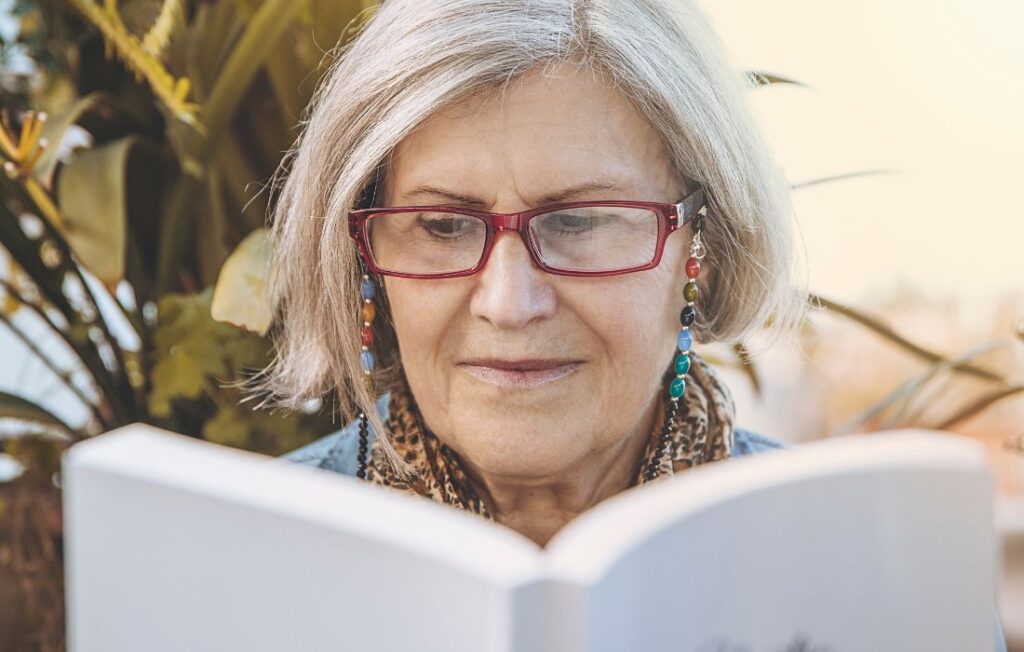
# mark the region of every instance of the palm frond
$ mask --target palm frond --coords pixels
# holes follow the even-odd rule
[[[69,0],[71,5],[91,24],[102,34],[109,53],[113,52],[139,80],[145,79],[153,92],[173,115],[185,123],[201,128],[196,116],[198,105],[187,101],[191,84],[187,77],[176,78],[168,72],[164,66],[124,25],[116,9],[116,2],[107,2],[105,7],[101,7],[90,0]]]
[[[164,0],[159,14],[153,24],[142,38],[142,48],[156,59],[160,57],[170,41],[175,27],[184,21],[185,11],[183,0]]]

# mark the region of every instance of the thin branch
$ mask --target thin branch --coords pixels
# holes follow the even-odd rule
[[[885,175],[901,172],[897,169],[875,169],[871,170],[865,170],[854,172],[817,178],[797,183],[791,185],[791,189],[795,190],[821,184],[837,181],[869,176]]]
[[[782,84],[787,84],[810,88],[808,85],[803,82],[790,78],[762,71],[752,70],[745,73],[745,74],[750,83],[758,87]]]
[[[858,430],[867,423],[901,401],[905,402],[897,417],[890,418],[884,427],[892,427],[898,417],[902,415],[910,401],[927,382],[943,371],[961,368],[978,356],[997,347],[1000,343],[988,343],[971,350],[954,360],[949,360],[936,363],[923,373],[913,377],[903,383],[880,400],[865,410],[835,431],[835,435],[849,434]]]
[[[949,365],[951,370],[1005,384],[1006,380],[1001,376],[989,370],[972,365],[958,365],[939,354],[908,340],[877,319],[853,309],[815,294],[810,294],[809,299],[812,308],[823,308],[841,315],[866,327],[915,356],[933,363],[943,363]]]
[[[974,416],[995,403],[1017,394],[1024,393],[1024,384],[1008,386],[981,397],[945,421],[939,424],[936,428],[941,430],[950,429],[953,425],[970,418]]]
[[[19,329],[4,315],[0,313],[0,323],[4,324],[21,342],[37,358],[86,406],[91,409],[93,413],[102,423],[106,423],[98,413],[95,406],[70,379],[67,373],[62,371]],[[69,428],[75,439],[83,439],[78,433]]]
[[[83,293],[95,317],[91,322],[99,327],[114,356],[118,368],[110,373],[118,386],[112,387],[110,398],[112,402],[123,403],[121,392],[126,392],[131,399],[131,405],[123,405],[122,418],[135,421],[137,413],[134,389],[128,381],[127,368],[124,353],[118,341],[114,338],[112,331],[95,295],[86,280],[69,244],[61,232],[45,220],[40,220],[48,236],[60,249],[62,259],[66,262],[65,269],[76,277],[82,288]],[[112,301],[124,311],[116,297],[111,297]]]
[[[75,343],[67,332],[57,326],[41,308],[33,302],[27,301],[23,295],[7,281],[0,279],[0,287],[18,302],[31,310],[77,354],[79,353]],[[98,407],[92,401],[88,400],[72,386],[72,390],[92,411],[97,420],[106,428],[114,427],[113,424],[103,417]],[[4,315],[0,315],[11,330],[15,330],[11,322]],[[95,382],[97,381],[91,369],[83,365]],[[63,374],[50,367],[58,376],[64,379]],[[44,357],[43,362],[49,362]]]
[[[951,369],[961,368],[972,361],[992,352],[1006,347],[1006,342],[992,341],[977,346],[957,358],[950,360],[952,364],[936,363],[920,378],[920,383],[907,396],[900,407],[886,421],[883,425],[883,429],[894,427],[909,412],[915,398],[920,396],[922,388],[942,372]]]
[[[113,337],[112,333],[94,295],[86,282],[65,238],[49,220],[40,220],[47,237],[58,247],[63,263],[60,269],[74,274],[82,285],[84,293],[96,315],[91,322],[99,327],[112,350],[118,369],[110,370],[96,350],[93,362],[109,373],[104,377],[86,360],[86,351],[74,349],[92,373],[110,401],[113,411],[120,416],[119,421],[131,421],[137,418],[137,403],[134,389],[128,381],[124,356],[119,344]],[[21,259],[6,241],[2,243],[40,289],[70,322],[74,322],[80,312],[66,297],[61,283],[54,277],[54,272],[40,261],[36,252]],[[33,250],[38,246],[24,235],[10,211],[5,210],[7,220],[0,220],[0,228],[9,220],[10,224],[6,231],[11,238],[21,238],[23,246]],[[34,198],[23,194],[20,200],[36,209],[40,208]],[[15,182],[12,188],[24,192],[24,188]],[[131,402],[125,404],[125,397]]]

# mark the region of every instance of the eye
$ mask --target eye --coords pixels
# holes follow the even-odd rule
[[[545,216],[540,227],[547,232],[560,235],[571,235],[589,233],[607,224],[615,218],[612,216],[596,214],[590,211],[577,211],[573,212],[552,213]]]
[[[417,225],[430,236],[440,239],[455,239],[461,236],[467,235],[474,230],[475,222],[472,218],[455,214],[422,214],[417,217]]]
[[[550,216],[547,223],[556,229],[566,231],[578,231],[593,227],[593,218],[578,214],[566,213],[558,213]]]

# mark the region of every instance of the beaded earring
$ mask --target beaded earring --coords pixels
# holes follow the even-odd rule
[[[364,382],[369,395],[374,397],[374,389],[372,377],[375,361],[371,348],[373,341],[373,332],[372,323],[376,315],[376,308],[373,300],[376,293],[376,286],[364,269],[359,290],[362,298],[361,315],[362,319],[361,340],[361,352],[360,356]],[[359,433],[358,466],[356,476],[361,479],[366,478],[368,447],[368,420],[365,412],[360,411],[358,416],[359,424]]]
[[[685,264],[685,272],[688,280],[683,289],[683,294],[686,304],[680,314],[681,328],[677,336],[677,349],[674,362],[675,376],[669,386],[669,400],[666,407],[665,420],[654,455],[648,465],[645,475],[647,481],[654,479],[658,473],[658,465],[668,446],[671,437],[672,427],[678,409],[679,401],[686,391],[685,377],[691,367],[690,354],[694,341],[690,329],[695,320],[696,314],[695,303],[698,297],[698,288],[696,280],[700,272],[700,261],[706,254],[702,239],[702,235],[706,213],[706,207],[702,207],[692,222],[693,234],[689,252],[690,256]]]

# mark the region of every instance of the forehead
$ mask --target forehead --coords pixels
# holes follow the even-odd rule
[[[509,193],[530,201],[570,186],[596,181],[615,183],[636,194],[654,194],[663,184],[672,182],[671,164],[661,137],[625,96],[587,68],[563,64],[548,70],[540,69],[526,73],[502,91],[473,96],[450,105],[428,118],[397,146],[389,162],[386,178],[387,193],[398,200],[420,185],[441,186],[492,202]]]

